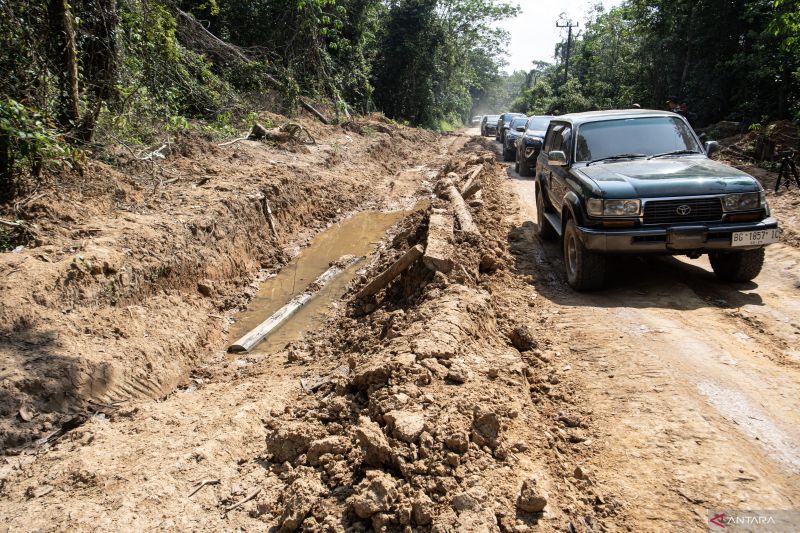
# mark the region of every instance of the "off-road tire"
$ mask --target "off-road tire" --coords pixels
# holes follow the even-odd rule
[[[764,247],[753,250],[749,250],[732,252],[717,252],[709,253],[709,259],[713,270],[716,276],[723,281],[734,282],[743,282],[750,281],[757,277],[763,266],[765,255]]]
[[[512,161],[514,155],[512,151],[504,146],[503,149],[503,161],[508,162]]]
[[[518,164],[518,169],[517,171],[520,176],[525,177],[529,177],[533,174],[530,169],[530,166],[525,159],[523,155],[520,154],[520,150],[518,150],[517,158]]]
[[[515,159],[514,171],[519,174],[520,170],[520,165],[518,155]]]
[[[591,252],[586,249],[579,236],[575,222],[571,218],[567,223],[564,231],[563,240],[565,271],[569,285],[574,289],[580,291],[592,290],[601,288],[604,283],[606,264],[606,258],[602,255]]]
[[[544,241],[553,241],[558,238],[558,234],[544,215],[545,210],[544,197],[538,182],[536,183],[535,190],[537,214],[537,235]]]

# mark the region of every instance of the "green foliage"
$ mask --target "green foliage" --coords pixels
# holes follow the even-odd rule
[[[453,122],[456,116],[460,122],[469,117],[474,97],[485,92],[497,76],[500,63],[498,58],[507,35],[497,31],[493,24],[496,20],[515,15],[518,9],[508,4],[485,0],[401,0],[391,4],[385,16],[379,41],[379,53],[374,70],[375,102],[389,117],[407,120],[414,124],[438,128]]]
[[[564,84],[564,59],[566,39],[559,44],[559,62],[546,68],[540,78],[545,84],[524,90],[514,103],[514,108],[536,113],[570,112],[594,109],[629,108],[635,103],[647,108],[664,108],[667,97],[673,95],[689,104],[689,118],[699,126],[724,119],[749,122],[786,117],[800,113],[800,6],[793,0],[736,0],[729,2],[714,0],[627,0],[608,12],[597,6],[588,16],[572,43],[569,80]]]
[[[4,228],[0,227],[0,252],[7,252],[13,250],[16,245],[15,239],[10,231]]]
[[[12,99],[0,102],[0,198],[7,198],[18,188],[20,179],[29,176],[38,178],[44,169],[58,169],[72,166],[83,156],[79,150],[61,141],[54,130],[48,127],[40,114]]]

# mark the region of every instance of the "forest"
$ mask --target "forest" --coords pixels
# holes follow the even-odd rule
[[[512,104],[514,111],[554,114],[639,105],[645,108],[661,109],[669,96],[685,101],[696,124],[703,126],[723,119],[755,124],[786,118],[800,118],[800,4],[790,0],[703,0],[697,1],[627,0],[606,12],[598,5],[579,22],[579,31],[569,44],[570,70],[565,72],[568,41],[566,33],[556,48],[557,61],[552,64],[538,64],[524,77],[520,92]]]
[[[698,125],[726,119],[756,123],[800,115],[800,7],[792,0],[628,0],[607,12],[598,5],[587,15],[568,47],[566,39],[557,45],[553,63],[533,62],[531,71],[503,75],[508,36],[496,23],[519,12],[513,3],[496,0],[123,0],[0,0],[0,200],[9,200],[42,172],[79,167],[102,144],[148,145],[160,136],[196,127],[224,138],[247,126],[253,113],[265,109],[291,115],[312,100],[328,106],[335,119],[377,111],[392,119],[440,131],[458,128],[475,110],[487,108],[500,113],[507,107],[530,113],[559,113],[633,105],[661,108],[668,94],[686,100]],[[567,51],[572,61],[565,72]]]
[[[452,128],[469,114],[474,94],[480,94],[499,73],[504,35],[493,27],[496,20],[515,15],[517,7],[492,0],[303,0],[133,0],[0,0],[0,151],[0,197],[11,199],[26,177],[52,169],[79,166],[81,158],[101,143],[148,144],[161,134],[188,129],[201,120],[203,128],[215,134],[230,135],[256,110],[265,110],[292,115],[306,98],[330,104],[336,117],[379,110],[392,118],[438,130]]]

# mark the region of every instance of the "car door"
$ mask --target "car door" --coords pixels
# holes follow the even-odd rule
[[[563,166],[555,166],[551,167],[550,187],[551,193],[554,197],[552,205],[560,211],[562,206],[563,200],[569,189],[567,181],[569,177],[569,166],[571,162],[572,152],[571,148],[572,134],[570,124],[562,124],[557,137],[554,138],[554,146],[553,150],[559,150],[564,152],[567,158],[567,165]]]
[[[548,128],[545,138],[545,144],[539,155],[537,166],[541,174],[540,178],[545,185],[545,190],[549,204],[560,210],[561,198],[553,188],[557,184],[557,180],[554,180],[554,169],[548,163],[548,153],[553,150],[559,150],[562,143],[561,133],[565,125],[562,123],[551,123]]]

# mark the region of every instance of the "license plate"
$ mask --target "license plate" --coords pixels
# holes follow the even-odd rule
[[[780,233],[780,229],[771,229],[767,230],[761,230],[741,232],[736,232],[732,233],[732,240],[731,244],[733,247],[742,246],[754,246],[768,244],[778,242]]]

